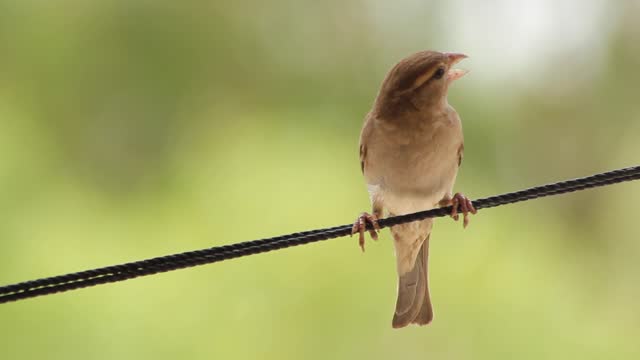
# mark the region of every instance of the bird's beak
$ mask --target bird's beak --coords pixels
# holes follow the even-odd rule
[[[449,69],[448,74],[448,82],[450,83],[460,78],[466,74],[468,70],[452,68],[455,64],[468,57],[467,55],[459,53],[445,53],[445,55],[448,60]]]

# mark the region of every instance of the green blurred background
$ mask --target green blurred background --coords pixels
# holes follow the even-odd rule
[[[0,1],[0,11],[0,285],[162,255],[350,222],[370,206],[358,162],[358,132],[386,71],[401,57],[422,49],[457,51],[471,55],[462,65],[472,72],[451,89],[449,100],[463,117],[467,151],[456,189],[474,198],[636,164],[639,158],[640,6],[637,1],[395,1],[116,1]],[[388,231],[362,255],[354,239],[340,239],[278,252],[0,306],[0,359],[227,359],[360,359],[636,359],[640,357],[640,231],[635,214],[640,211],[640,183],[631,183],[480,212],[467,230],[448,219],[438,220],[432,237],[431,284],[436,317],[432,326],[391,330],[396,284],[394,255]]]

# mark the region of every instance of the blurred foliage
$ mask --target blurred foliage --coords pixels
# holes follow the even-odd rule
[[[445,2],[418,3],[277,1],[264,2],[146,1],[4,1],[0,1],[0,278],[2,284],[172,253],[344,223],[369,206],[357,160],[358,132],[386,70],[403,55],[425,48],[451,50],[449,45],[471,35],[456,32]],[[634,219],[640,193],[637,183],[613,187],[481,212],[466,232],[449,220],[438,221],[433,238],[431,277],[436,317],[432,326],[392,331],[390,322],[395,296],[395,266],[388,232],[362,256],[353,239],[344,239],[106,286],[0,306],[0,359],[228,358],[382,358],[481,359],[600,358],[633,359],[640,357],[640,311],[637,307],[640,245]],[[633,1],[608,4],[616,10],[603,46],[552,56],[527,56],[541,70],[523,74],[519,82],[499,74],[514,64],[503,63],[486,71],[473,65],[475,56],[497,62],[501,55],[488,48],[465,61],[473,72],[451,90],[450,101],[463,117],[467,151],[457,186],[473,198],[636,164],[639,158],[640,108],[637,103],[640,55],[639,7]]]

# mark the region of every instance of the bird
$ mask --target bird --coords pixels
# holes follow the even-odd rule
[[[469,222],[469,214],[477,213],[472,202],[462,193],[453,193],[454,183],[463,158],[464,148],[463,134],[460,116],[449,103],[447,97],[449,86],[469,71],[454,68],[455,64],[468,57],[461,53],[450,53],[425,50],[407,56],[392,67],[385,77],[371,109],[365,118],[360,137],[359,152],[360,166],[366,182],[372,209],[371,213],[363,212],[358,216],[351,230],[352,236],[358,234],[359,244],[363,252],[365,248],[365,231],[376,241],[380,228],[377,221],[386,215],[395,216],[445,206],[452,206],[451,217],[458,222],[460,211],[463,215],[463,224],[466,229]],[[397,298],[392,324],[392,328],[402,328],[411,324],[424,325],[431,323],[434,315],[428,285],[428,264],[429,248],[433,219],[429,219],[393,226],[391,232],[394,241],[398,278]]]

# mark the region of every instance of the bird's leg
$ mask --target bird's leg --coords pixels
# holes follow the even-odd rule
[[[378,232],[380,228],[378,224],[378,216],[374,215],[364,212],[356,220],[352,228],[352,236],[357,233],[359,233],[359,245],[364,253],[365,247],[365,233],[367,222],[374,228],[368,230],[370,235],[374,240],[378,239]]]
[[[463,214],[463,227],[465,228],[469,225],[469,220],[468,213],[475,214],[478,212],[473,205],[471,200],[461,193],[457,193],[450,198],[443,199],[440,203],[441,206],[445,206],[450,205],[452,208],[450,216],[457,222],[459,218],[458,209],[458,206]]]

